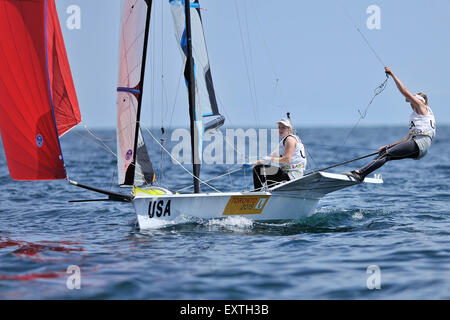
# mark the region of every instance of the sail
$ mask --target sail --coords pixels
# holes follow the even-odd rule
[[[139,122],[140,105],[142,101],[142,92],[145,66],[146,46],[151,6],[151,0],[122,0],[122,27],[120,45],[120,54],[117,96],[117,133],[118,181],[119,185],[140,185],[154,182],[154,172],[140,128],[135,128]]]
[[[194,138],[195,142],[193,147],[195,151],[195,155],[194,163],[201,163],[202,144],[204,131],[217,128],[224,123],[224,117],[219,114],[212,78],[211,72],[203,28],[199,4],[198,0],[192,0],[190,5],[191,29],[192,53],[194,61],[195,93],[195,123]],[[180,46],[183,63],[186,64],[187,54],[186,28],[185,21],[185,5],[184,0],[169,0],[175,28],[175,34],[177,41]],[[205,124],[206,117],[211,117],[217,116]],[[187,75],[185,70],[185,77],[187,81]]]
[[[0,0],[0,128],[7,161],[11,177],[16,180],[46,180],[66,178],[59,138],[61,136],[81,121],[80,112],[54,0],[17,1],[13,0]]]

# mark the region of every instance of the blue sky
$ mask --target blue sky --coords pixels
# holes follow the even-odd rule
[[[211,68],[220,110],[227,118],[226,127],[258,126],[275,127],[274,122],[290,111],[297,127],[332,126],[353,126],[359,119],[358,109],[363,111],[372,97],[373,91],[385,78],[383,67],[357,31],[354,24],[360,29],[380,57],[397,75],[411,91],[421,91],[427,93],[438,124],[450,124],[450,112],[448,102],[450,98],[450,47],[449,43],[450,21],[450,1],[444,0],[421,1],[417,0],[375,1],[356,0],[320,1],[276,0],[205,0],[200,1]],[[91,128],[115,127],[120,17],[120,0],[56,0],[84,123]],[[142,119],[144,126],[187,127],[189,123],[186,88],[180,75],[182,71],[180,54],[175,39],[173,25],[167,0],[155,0],[152,14],[152,26]],[[389,80],[386,90],[376,98],[360,126],[386,125],[407,125],[411,109],[397,90],[393,81]],[[71,5],[77,5],[81,10],[81,29],[67,29],[66,22],[70,15],[65,10]],[[365,12],[371,4],[380,8],[380,29],[368,29],[367,20],[373,15]]]

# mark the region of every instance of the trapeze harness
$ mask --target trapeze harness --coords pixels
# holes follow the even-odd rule
[[[427,115],[421,115],[414,111],[412,113],[410,116],[410,131],[411,137],[416,143],[419,149],[419,155],[414,160],[418,160],[424,157],[427,153],[435,136],[436,132],[436,124],[434,115],[430,107],[426,105],[427,111]]]
[[[307,163],[305,148],[299,137],[295,135],[289,134],[280,141],[279,148],[279,153],[280,157],[283,157],[285,153],[285,146],[286,139],[290,136],[294,137],[297,142],[292,157],[291,162],[282,166],[281,165],[282,170],[286,172],[291,180],[302,177]]]
[[[380,153],[374,160],[364,167],[359,170],[362,177],[365,177],[372,172],[384,165],[387,161],[394,160],[399,160],[407,158],[411,158],[415,160],[418,160],[424,157],[427,153],[436,134],[436,124],[433,112],[430,107],[427,106],[427,114],[423,115],[419,114],[414,110],[410,116],[410,138],[406,141],[386,149],[386,151]]]

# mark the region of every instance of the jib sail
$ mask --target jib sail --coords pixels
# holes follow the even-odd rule
[[[139,121],[142,99],[147,43],[151,9],[151,0],[123,0],[122,5],[122,28],[120,44],[120,56],[117,104],[118,109],[117,120],[118,180],[119,185],[140,185],[153,183],[155,175],[139,125]]]

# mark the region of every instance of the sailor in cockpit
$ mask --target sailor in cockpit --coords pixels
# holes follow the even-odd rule
[[[298,136],[293,134],[293,122],[288,118],[284,118],[277,122],[278,125],[279,135],[281,139],[278,149],[262,159],[254,162],[253,175],[254,188],[259,191],[266,182],[269,188],[279,182],[291,180],[302,177],[307,163],[305,148],[301,140]]]

